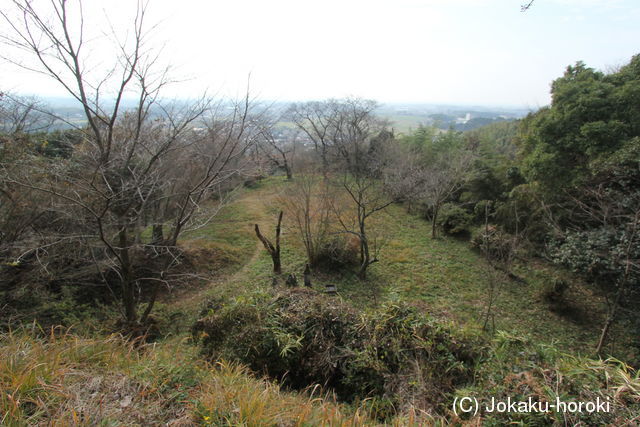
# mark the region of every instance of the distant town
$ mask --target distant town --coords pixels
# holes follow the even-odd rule
[[[383,103],[377,111],[378,115],[390,121],[392,127],[396,133],[409,133],[421,126],[431,126],[445,130],[452,129],[458,131],[466,131],[481,127],[495,122],[516,120],[525,116],[533,110],[521,107],[498,107],[431,104],[426,103],[422,104]],[[75,100],[68,98],[46,97],[41,99],[43,105],[60,119],[55,121],[53,128],[63,129],[83,124],[85,120],[84,112]],[[270,104],[273,109],[285,112],[289,102],[273,102],[265,101],[265,104]],[[286,128],[288,124],[285,114],[281,121],[282,126]],[[124,103],[125,108],[132,106],[132,100]]]

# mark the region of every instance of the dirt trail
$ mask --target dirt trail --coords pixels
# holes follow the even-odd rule
[[[171,304],[173,308],[187,312],[199,310],[212,288],[222,284],[235,281],[247,273],[250,268],[258,259],[264,249],[257,237],[252,255],[243,263],[241,267],[232,272],[224,273],[219,273],[208,280],[206,284],[191,286],[165,294],[159,300]],[[262,228],[267,229],[272,226],[268,210],[280,193],[280,189],[270,187],[248,191],[232,203],[242,206],[244,212],[249,214],[250,219],[245,226],[253,228],[253,224],[258,223]]]

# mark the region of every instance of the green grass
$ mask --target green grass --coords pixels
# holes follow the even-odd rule
[[[377,218],[377,226],[387,230],[390,240],[381,256],[381,262],[373,267],[375,277],[382,286],[406,299],[424,301],[432,311],[452,318],[459,323],[480,327],[488,299],[488,288],[492,280],[497,282],[498,293],[494,312],[496,328],[519,334],[530,334],[543,342],[556,342],[562,349],[571,350],[590,351],[596,340],[602,320],[603,301],[587,289],[576,279],[572,284],[573,302],[584,314],[589,313],[588,319],[569,320],[552,313],[541,295],[546,283],[564,272],[539,260],[531,260],[516,265],[514,271],[525,283],[516,282],[496,273],[486,262],[482,256],[471,248],[469,242],[445,236],[437,239],[430,238],[430,225],[420,218],[406,214],[401,206],[392,206]],[[581,298],[587,294],[589,298]]]
[[[281,177],[266,179],[250,189],[242,189],[207,226],[186,233],[181,243],[192,254],[197,254],[198,268],[211,269],[210,279],[160,301],[153,314],[162,319],[165,338],[154,344],[135,344],[116,336],[89,338],[62,331],[28,331],[0,334],[0,373],[0,424],[107,425],[136,425],[176,423],[208,425],[376,425],[367,412],[366,401],[354,406],[339,404],[317,392],[297,393],[286,391],[270,380],[256,377],[237,364],[221,361],[213,366],[203,361],[186,333],[209,298],[242,298],[242,294],[260,292],[272,287],[272,261],[254,234],[253,225],[259,223],[264,234],[271,238],[279,206],[278,197],[289,183]],[[532,386],[545,390],[551,400],[559,385],[569,396],[586,392],[584,398],[593,398],[595,392],[618,397],[620,407],[637,400],[640,386],[639,374],[620,363],[579,359],[578,353],[589,354],[597,339],[604,306],[603,298],[578,280],[572,279],[568,298],[572,310],[563,316],[553,313],[540,295],[546,284],[553,276],[572,277],[541,260],[528,260],[515,266],[514,271],[526,283],[514,282],[494,273],[480,254],[471,249],[468,242],[448,237],[430,239],[430,224],[395,205],[373,217],[369,229],[386,240],[378,262],[370,267],[368,281],[358,280],[352,268],[337,272],[313,272],[314,288],[321,290],[325,283],[337,283],[340,297],[365,310],[388,300],[407,300],[433,315],[474,335],[481,327],[489,280],[501,280],[494,316],[497,332],[477,383],[457,392],[461,395],[508,396]],[[283,217],[282,260],[284,274],[296,273],[300,282],[306,260],[303,248],[287,216]],[[411,407],[388,424],[399,425],[448,424],[444,419],[419,414]],[[222,264],[206,257],[210,256],[227,259]],[[636,415],[621,413],[621,422]],[[460,420],[445,412],[455,426]],[[559,349],[573,355],[559,357]],[[590,392],[595,383],[600,389]]]
[[[200,242],[215,243],[221,247],[232,250],[240,257],[252,256],[254,247],[254,243],[252,239],[252,232],[250,225],[253,217],[245,207],[241,198],[221,207],[217,215],[212,219],[203,227],[184,233],[181,237],[181,241],[192,241],[196,243]]]
[[[510,280],[495,272],[478,252],[472,249],[467,241],[445,236],[434,240],[430,236],[430,224],[421,218],[408,214],[402,206],[393,205],[371,218],[370,229],[383,237],[385,243],[379,256],[380,261],[370,267],[367,281],[359,280],[352,269],[338,272],[314,272],[313,279],[315,288],[322,289],[327,282],[337,284],[340,296],[360,307],[374,306],[387,299],[394,298],[415,302],[434,315],[448,319],[466,328],[481,329],[488,298],[487,289],[492,281],[497,281],[498,294],[493,314],[496,329],[531,336],[534,340],[556,345],[562,350],[589,354],[595,345],[604,316],[605,302],[601,296],[575,278],[571,280],[568,296],[569,306],[565,315],[554,313],[542,297],[545,285],[556,276],[568,277],[567,273],[541,260],[528,260],[515,265],[514,272],[523,279],[523,283]],[[233,295],[271,286],[272,277],[270,257],[258,242],[253,232],[253,223],[259,223],[265,235],[272,236],[278,209],[277,196],[288,184],[281,176],[262,181],[256,188],[246,189],[207,227],[199,231],[195,238],[231,245],[238,251],[244,264],[222,282],[204,292],[203,297]],[[295,273],[301,283],[306,260],[303,247],[286,215],[283,221],[282,250],[282,264],[285,275]],[[631,354],[616,354],[625,360]]]

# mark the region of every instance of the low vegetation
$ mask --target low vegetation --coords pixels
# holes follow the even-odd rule
[[[213,303],[193,329],[194,338],[202,342],[204,353],[214,360],[221,358],[241,361],[255,371],[263,373],[295,389],[303,389],[319,384],[332,390],[340,400],[351,402],[368,397],[379,418],[384,419],[401,408],[412,406],[433,414],[435,408],[446,406],[445,396],[457,387],[472,380],[474,368],[482,353],[482,347],[461,337],[456,337],[442,325],[419,314],[418,310],[403,304],[388,304],[374,311],[361,313],[345,303],[312,290],[300,289],[232,301],[225,305]]]
[[[277,111],[254,102],[249,92],[239,100],[168,101],[160,94],[170,77],[154,71],[158,57],[143,46],[146,4],[139,3],[131,37],[114,43],[114,68],[102,77],[84,69],[83,39],[67,35],[84,29],[82,13],[67,20],[67,2],[53,2],[49,15],[33,2],[14,0],[12,14],[0,12],[0,18],[12,23],[3,41],[32,55],[35,65],[80,102],[87,121],[68,129],[48,129],[53,121],[38,100],[0,93],[0,388],[0,425],[481,425],[636,425],[640,420],[638,281],[640,277],[640,135],[638,102],[640,56],[607,74],[577,63],[551,84],[552,104],[516,122],[498,122],[466,132],[421,126],[409,134],[398,134],[377,113],[376,101],[352,98],[296,103]],[[606,402],[608,411],[490,411],[492,399],[549,403]],[[483,403],[471,414],[456,403],[466,398]],[[138,97],[129,109],[122,105],[124,95]],[[55,64],[64,64],[68,74],[57,74]]]

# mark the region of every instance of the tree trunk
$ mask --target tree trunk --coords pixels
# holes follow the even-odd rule
[[[134,241],[137,245],[142,243],[142,230],[144,230],[146,224],[143,223],[143,220],[141,216],[138,216],[137,220],[136,218],[135,233]]]
[[[284,160],[284,164],[283,167],[284,167],[287,179],[288,180],[292,180],[292,172],[290,167],[285,156]]]
[[[359,270],[357,274],[358,278],[364,280],[366,279],[366,273],[368,265],[366,263],[362,263]]]
[[[157,296],[159,288],[159,284],[155,284],[152,293],[150,300],[148,303],[146,308],[140,320],[142,324],[146,323],[147,320],[154,306]]]
[[[439,203],[434,206],[434,210],[432,220],[432,237],[434,240],[437,236],[437,218],[439,211]]]
[[[125,320],[131,324],[137,322],[137,314],[135,296],[134,281],[131,260],[129,254],[129,245],[126,227],[123,221],[118,234],[119,239],[119,256],[121,275],[123,305],[125,313]]]
[[[305,265],[304,276],[304,286],[307,287],[311,288],[312,287],[311,278],[310,276],[311,272],[309,264],[308,263]]]
[[[153,224],[152,229],[152,235],[151,244],[153,245],[157,245],[163,242],[164,238],[163,233],[163,224],[159,223],[161,224]]]
[[[595,350],[597,355],[600,355],[608,336],[611,327],[614,322],[617,313],[617,309],[624,289],[624,282],[620,284],[614,300],[602,330]]]
[[[601,332],[598,343],[597,342],[596,353],[598,355],[600,355],[605,343],[609,333],[610,328],[613,323],[614,319],[612,315],[609,315]]]
[[[282,273],[280,256],[279,251],[275,254],[272,254],[273,270],[275,274],[280,274]]]
[[[358,277],[363,280],[366,279],[366,275],[367,269],[375,261],[371,261],[368,242],[365,236],[361,236],[360,241],[361,239],[361,265],[358,273]],[[361,229],[364,233],[364,227],[361,227]]]
[[[260,232],[259,225],[255,223],[255,232],[258,238],[263,244],[265,248],[272,258],[273,266],[273,270],[275,274],[281,274],[280,245],[281,224],[283,215],[283,211],[280,211],[276,228],[276,244],[274,245]]]
[[[322,145],[321,154],[322,164],[322,168],[323,178],[326,180],[328,176],[328,169],[329,167],[326,150],[327,151],[326,147],[323,143]]]

